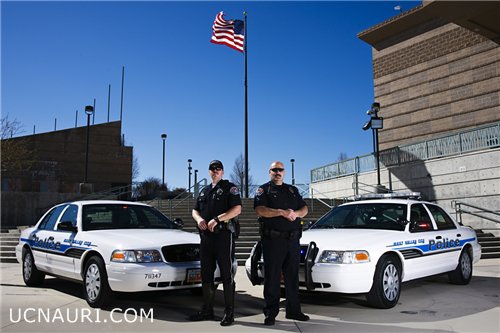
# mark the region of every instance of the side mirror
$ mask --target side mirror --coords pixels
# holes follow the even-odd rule
[[[70,221],[63,221],[58,224],[57,229],[58,230],[62,231],[77,232],[77,227],[73,225],[74,224]]]
[[[180,218],[175,218],[173,221],[174,224],[180,229],[182,229],[184,225],[184,223],[182,219]]]

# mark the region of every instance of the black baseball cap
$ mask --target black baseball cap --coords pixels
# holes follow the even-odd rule
[[[224,169],[223,166],[222,162],[218,160],[215,160],[211,161],[209,165],[209,169],[215,168],[219,168]]]

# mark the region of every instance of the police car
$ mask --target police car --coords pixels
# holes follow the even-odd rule
[[[34,227],[26,229],[22,232],[16,250],[17,261],[21,263],[24,282],[28,286],[37,286],[42,283],[46,274],[83,282],[85,299],[91,307],[102,307],[111,300],[113,292],[132,292],[191,288],[194,292],[201,290],[200,256],[200,240],[197,234],[182,231],[182,220],[171,221],[161,213],[149,205],[131,202],[117,201],[76,201],[55,206],[44,215]],[[216,277],[220,276],[217,269]]]
[[[304,232],[301,241],[301,254],[300,289],[340,293],[365,293],[369,305],[378,308],[392,308],[397,304],[401,291],[401,283],[412,280],[442,273],[447,273],[451,283],[465,285],[471,281],[473,266],[481,257],[481,249],[475,231],[471,228],[459,224],[440,207],[432,203],[419,200],[419,193],[376,194],[335,207]],[[254,285],[262,283],[264,273],[260,249],[257,243],[246,263],[247,275]]]

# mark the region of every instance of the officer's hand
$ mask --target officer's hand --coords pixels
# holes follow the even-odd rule
[[[208,225],[208,229],[210,232],[214,232],[215,227],[217,226],[217,222],[213,219],[209,221]]]
[[[201,220],[198,224],[199,229],[201,230],[205,230],[207,229],[207,225],[205,220]]]
[[[288,220],[292,222],[293,221],[295,221],[298,216],[297,215],[294,210],[290,209],[289,209],[285,211],[285,216]]]

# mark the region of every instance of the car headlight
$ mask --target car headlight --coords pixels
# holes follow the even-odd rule
[[[360,250],[354,251],[342,251],[330,250],[326,250],[322,252],[322,253],[317,263],[340,263],[345,264],[358,263],[369,262],[370,260],[369,255],[367,251]]]
[[[142,263],[157,262],[161,262],[162,260],[159,250],[115,250],[111,256],[111,261],[117,262],[128,263]]]

